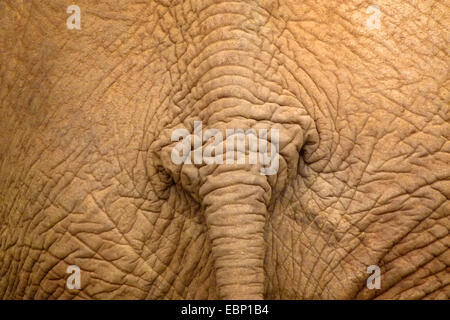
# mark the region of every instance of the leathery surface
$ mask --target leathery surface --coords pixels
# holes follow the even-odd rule
[[[82,10],[82,30],[66,31],[66,1],[0,2],[0,107],[0,298],[81,299],[119,298],[140,299],[187,299],[226,298],[236,291],[243,297],[277,299],[400,298],[449,299],[449,141],[448,19],[449,1],[376,1],[382,12],[380,30],[372,30],[366,27],[368,1],[114,1],[76,1]],[[280,169],[275,176],[256,176],[257,166],[172,166],[165,150],[172,148],[171,131],[183,127],[192,133],[195,120],[202,121],[204,128],[276,128],[280,129]],[[67,266],[81,267],[81,290],[67,290]],[[366,285],[368,265],[381,267],[381,289],[369,290]],[[236,261],[242,240],[255,248],[250,259],[230,270],[230,259]],[[218,212],[239,219],[252,216],[250,223],[226,229],[228,222],[213,217]],[[222,242],[237,234],[238,241]]]

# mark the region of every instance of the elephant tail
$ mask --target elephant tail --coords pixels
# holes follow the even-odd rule
[[[264,236],[269,209],[290,180],[297,175],[299,153],[304,141],[302,122],[305,118],[301,113],[297,119],[299,123],[284,128],[276,124],[260,130],[257,137],[253,128],[240,128],[236,123],[234,135],[219,135],[217,140],[201,139],[196,148],[195,141],[196,134],[189,136],[189,130],[185,130],[183,153],[187,150],[185,160],[179,164],[172,159],[173,154],[178,155],[179,147],[169,144],[160,149],[161,163],[172,177],[174,182],[180,186],[201,204],[206,223],[206,228],[211,245],[211,252],[215,268],[217,292],[220,299],[263,299],[265,290],[264,263],[266,246]],[[195,165],[195,157],[198,150],[203,152],[201,162]],[[206,152],[208,143],[218,142],[212,152]],[[296,113],[292,111],[289,115],[291,122],[295,122]],[[217,132],[226,132],[227,128],[218,127]],[[226,136],[226,143],[220,138]],[[227,121],[226,125],[233,126]]]
[[[255,172],[225,165],[217,168],[214,173],[208,176],[200,188],[199,193],[204,210],[209,235],[212,245],[212,254],[215,262],[216,276],[219,298],[224,299],[264,299],[264,258],[265,254],[264,231],[267,214],[267,205],[271,196],[271,188],[265,176]]]

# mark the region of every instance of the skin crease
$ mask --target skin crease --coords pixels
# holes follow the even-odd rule
[[[229,297],[220,291],[204,201],[196,199],[197,189],[188,190],[175,177],[163,155],[172,130],[181,126],[192,129],[193,120],[200,119],[208,126],[252,126],[259,111],[266,124],[284,129],[296,148],[284,149],[283,160],[296,174],[278,174],[277,183],[268,182],[272,189],[262,230],[261,299],[449,299],[450,295],[449,215],[450,211],[449,30],[450,1],[376,1],[382,13],[380,29],[368,29],[366,9],[374,3],[366,1],[268,1],[226,3],[219,1],[102,1],[76,1],[81,10],[81,30],[66,29],[67,9],[72,1],[4,1],[0,6],[0,299],[212,299]],[[66,288],[67,266],[76,264],[81,270],[81,290]],[[381,267],[381,289],[369,290],[366,286],[368,265]],[[296,128],[302,128],[302,141],[288,135]],[[297,111],[307,118],[300,124],[291,119]],[[285,105],[287,118],[274,116]],[[255,194],[251,186],[241,192]],[[218,197],[218,203],[235,200]]]

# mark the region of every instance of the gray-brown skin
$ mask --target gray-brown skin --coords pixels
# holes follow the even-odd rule
[[[75,1],[82,11],[82,30],[66,29],[67,8],[73,1],[5,1],[0,4],[0,299],[212,299],[216,298],[323,299],[448,299],[450,295],[449,215],[450,211],[449,36],[449,1],[376,1],[382,13],[380,30],[366,26],[368,1],[113,1]],[[255,166],[173,166],[168,158],[171,132],[176,128],[192,128],[194,120],[201,120],[207,128],[278,128],[283,139],[279,172],[274,176],[259,176]],[[66,286],[68,265],[80,266],[83,288],[70,290]],[[381,289],[369,290],[366,286],[368,265],[381,266]]]

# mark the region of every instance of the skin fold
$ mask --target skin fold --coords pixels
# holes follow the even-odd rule
[[[449,23],[450,1],[416,0],[386,1],[231,1],[105,1],[76,0],[81,10],[81,30],[71,30],[66,27],[68,0],[20,1],[0,1],[0,245],[0,299],[450,299],[450,136]],[[184,128],[192,133],[194,121],[201,121],[205,129],[278,129],[280,138],[280,165],[276,175],[260,175],[256,164],[174,164],[169,158],[175,144],[170,137],[175,129]],[[67,288],[67,267],[75,265],[81,269],[81,289]],[[366,284],[371,264],[381,268],[380,289],[369,289]],[[367,7],[377,5],[381,12],[379,28],[369,28]]]

